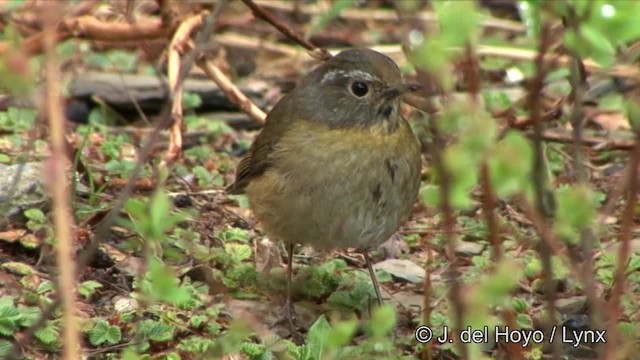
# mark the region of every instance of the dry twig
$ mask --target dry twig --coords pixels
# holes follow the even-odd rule
[[[182,145],[182,132],[183,124],[182,101],[182,92],[183,81],[192,67],[198,54],[204,47],[206,43],[210,38],[215,28],[215,24],[222,11],[226,6],[226,1],[220,1],[212,13],[205,11],[184,21],[177,30],[170,46],[169,56],[168,75],[170,84],[172,104],[171,115],[173,122],[170,134],[170,145],[160,166],[165,166],[172,163],[181,151]],[[195,44],[189,44],[189,37],[198,27],[202,27],[195,40]],[[183,55],[188,47],[192,49],[187,55]]]
[[[259,124],[264,124],[267,115],[234,85],[229,78],[225,76],[223,72],[216,67],[213,62],[205,58],[202,58],[197,61],[199,67],[206,73],[209,78],[217,84],[219,88],[225,92],[230,101],[237,105],[242,111],[246,113]]]
[[[148,19],[134,24],[102,21],[92,16],[82,16],[62,20],[56,28],[50,30],[51,34],[46,34],[46,32],[40,32],[24,40],[21,45],[21,49],[29,54],[38,54],[43,52],[44,36],[53,36],[56,42],[61,42],[73,37],[107,42],[112,41],[118,42],[168,37],[176,29],[176,24],[163,24],[162,20],[152,19]],[[0,45],[0,54],[4,53],[13,47],[12,43],[7,42],[2,42]]]
[[[631,250],[630,244],[635,226],[634,219],[638,197],[638,192],[640,187],[638,183],[638,168],[640,164],[640,129],[636,129],[636,137],[635,146],[629,163],[628,182],[627,197],[622,220],[622,230],[620,236],[620,245],[618,255],[617,264],[614,275],[614,283],[607,311],[607,334],[608,338],[603,355],[603,359],[612,360],[616,358],[616,351],[619,335],[617,326],[619,317],[622,312],[621,305],[621,299],[627,276],[627,268]]]
[[[242,2],[250,8],[255,16],[265,21],[273,26],[282,33],[311,52],[312,52],[313,57],[323,61],[331,58],[331,54],[325,49],[320,49],[294,31],[285,24],[276,19],[272,14],[261,7],[252,0],[242,0]]]
[[[555,308],[556,288],[553,280],[552,257],[552,249],[549,243],[543,239],[549,231],[549,223],[548,218],[552,215],[548,206],[546,185],[548,180],[545,176],[543,146],[542,142],[543,124],[541,120],[541,112],[542,108],[541,95],[546,75],[550,69],[546,60],[551,42],[551,32],[549,24],[545,24],[541,27],[540,36],[540,41],[535,62],[535,75],[531,82],[529,90],[528,104],[534,129],[533,139],[534,149],[534,160],[532,178],[535,197],[535,212],[543,215],[538,217],[540,224],[538,228],[541,239],[537,248],[542,261],[545,296],[548,318],[544,325],[547,333],[551,333],[552,329],[557,323],[557,312]],[[553,359],[560,359],[559,341],[552,343]]]
[[[65,145],[66,145],[60,81],[61,74],[58,65],[56,53],[57,38],[56,33],[52,30],[58,16],[62,14],[61,4],[51,4],[47,9],[45,16],[46,27],[44,33],[44,43],[46,51],[46,74],[47,82],[46,101],[51,137],[51,162],[52,166],[51,183],[54,207],[53,212],[57,243],[56,249],[59,274],[58,279],[58,295],[61,299],[62,305],[63,333],[63,359],[73,360],[81,358],[79,326],[76,317],[75,301],[76,297],[76,264],[73,258],[74,250],[72,235],[72,229],[73,219],[69,202],[69,191],[65,171],[66,156]]]

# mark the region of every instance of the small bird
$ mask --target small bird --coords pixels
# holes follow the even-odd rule
[[[293,304],[291,300],[291,280],[293,248],[296,243],[308,244],[320,249],[352,247],[360,250],[364,256],[379,304],[383,302],[368,251],[386,241],[409,215],[419,190],[421,165],[420,146],[408,123],[399,113],[403,93],[416,90],[416,86],[404,83],[398,66],[389,57],[369,49],[349,49],[341,52],[305,76],[296,88],[283,97],[269,113],[262,131],[256,137],[237,169],[235,182],[228,187],[228,193],[235,194],[246,192],[252,212],[270,237],[284,241],[288,251],[287,293],[284,309],[284,316],[293,332]]]

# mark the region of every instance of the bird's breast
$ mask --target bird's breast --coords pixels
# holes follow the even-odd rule
[[[289,242],[309,243],[318,248],[345,247],[367,248],[375,246],[386,240],[397,228],[399,224],[409,213],[418,191],[420,167],[420,155],[418,143],[405,120],[393,133],[388,133],[384,128],[352,129],[331,129],[323,125],[307,122],[300,122],[293,125],[281,139],[270,155],[271,168],[248,185],[247,192],[254,214],[269,234]]]

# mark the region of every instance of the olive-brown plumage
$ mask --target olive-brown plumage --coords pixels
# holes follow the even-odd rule
[[[399,113],[401,95],[410,88],[402,82],[401,74],[396,64],[386,56],[368,49],[353,49],[342,52],[305,76],[297,87],[281,99],[269,114],[262,132],[258,135],[238,167],[235,182],[228,188],[231,193],[246,192],[252,211],[268,235],[292,245],[296,243],[309,244],[318,248],[353,247],[364,251],[378,296],[377,284],[365,251],[386,241],[409,215],[417,196],[420,180],[421,156],[418,142],[405,119]],[[287,305],[291,311],[289,287]]]

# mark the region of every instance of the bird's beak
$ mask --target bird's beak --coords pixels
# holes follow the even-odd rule
[[[392,99],[402,95],[408,92],[414,92],[419,90],[423,87],[421,85],[414,83],[404,83],[396,87],[390,88],[384,91],[383,96],[387,99]]]

